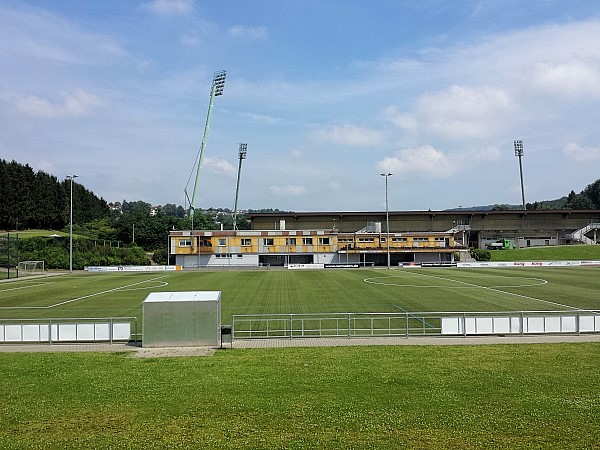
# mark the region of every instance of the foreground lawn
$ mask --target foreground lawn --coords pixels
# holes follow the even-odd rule
[[[135,359],[123,353],[103,354],[67,353],[14,354],[0,353],[2,385],[0,392],[0,448],[240,448],[263,449],[419,448],[426,449],[552,448],[561,449],[599,448],[600,424],[600,344],[580,344],[401,347],[313,348],[301,349],[221,350],[211,357]]]

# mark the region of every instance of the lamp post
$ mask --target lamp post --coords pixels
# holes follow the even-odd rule
[[[389,219],[388,196],[388,177],[394,175],[391,173],[382,173],[379,175],[385,177],[385,194],[386,216],[386,233],[387,255],[387,268],[390,269],[390,245],[389,241],[390,237],[389,232]]]
[[[69,273],[72,273],[73,246],[73,179],[79,177],[76,175],[68,175],[66,178],[70,180],[70,231],[69,238],[70,236],[69,243]]]
[[[526,208],[524,191],[523,174],[522,163],[521,159],[524,153],[523,148],[523,140],[515,140],[514,142],[515,156],[519,157],[520,179],[521,185],[522,201],[522,205],[524,211]]]

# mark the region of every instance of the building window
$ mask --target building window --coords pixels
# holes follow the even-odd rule
[[[191,247],[191,239],[182,239],[180,240],[179,241],[179,247]]]
[[[218,241],[219,244],[217,245],[221,246],[225,246],[226,244],[226,239],[224,238],[220,238]]]
[[[243,255],[241,254],[237,254],[237,258],[243,258]]]
[[[241,245],[244,246],[251,246],[252,244],[252,243],[251,239],[247,238],[242,238],[241,241]]]
[[[396,237],[397,238],[392,238],[392,242],[407,242],[407,238],[401,237],[400,238]]]
[[[328,237],[322,237],[324,238],[319,238],[319,245],[330,245],[330,238]]]
[[[296,244],[296,238],[286,238],[286,245],[291,246],[295,246]]]
[[[305,245],[313,245],[313,241],[312,237],[306,237],[302,239],[302,244]]]
[[[273,246],[274,244],[274,239],[272,238],[263,238],[263,245],[268,246]]]
[[[359,242],[364,243],[372,243],[374,242],[374,238],[359,238]]]

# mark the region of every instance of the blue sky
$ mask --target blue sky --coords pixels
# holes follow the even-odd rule
[[[520,204],[521,198],[518,158],[514,156],[513,139],[524,140],[523,166],[526,202],[558,198],[573,189],[578,192],[600,177],[600,1],[558,1],[514,0],[462,1],[308,0],[202,1],[198,0],[98,1],[64,0],[57,2],[0,0],[0,158],[18,161],[61,178],[77,173],[79,182],[109,202],[142,200],[152,204],[185,204],[184,188],[191,193],[196,159],[203,135],[213,72],[228,70],[223,96],[215,98],[196,207],[234,207],[239,142],[248,144],[248,155],[242,167],[239,207],[311,211],[364,211],[385,209],[385,184],[380,172],[389,172],[389,210],[432,210],[499,203]]]

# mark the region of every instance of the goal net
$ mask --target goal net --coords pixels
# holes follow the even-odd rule
[[[20,261],[17,267],[19,276],[41,275],[44,274],[45,266],[44,261]]]

